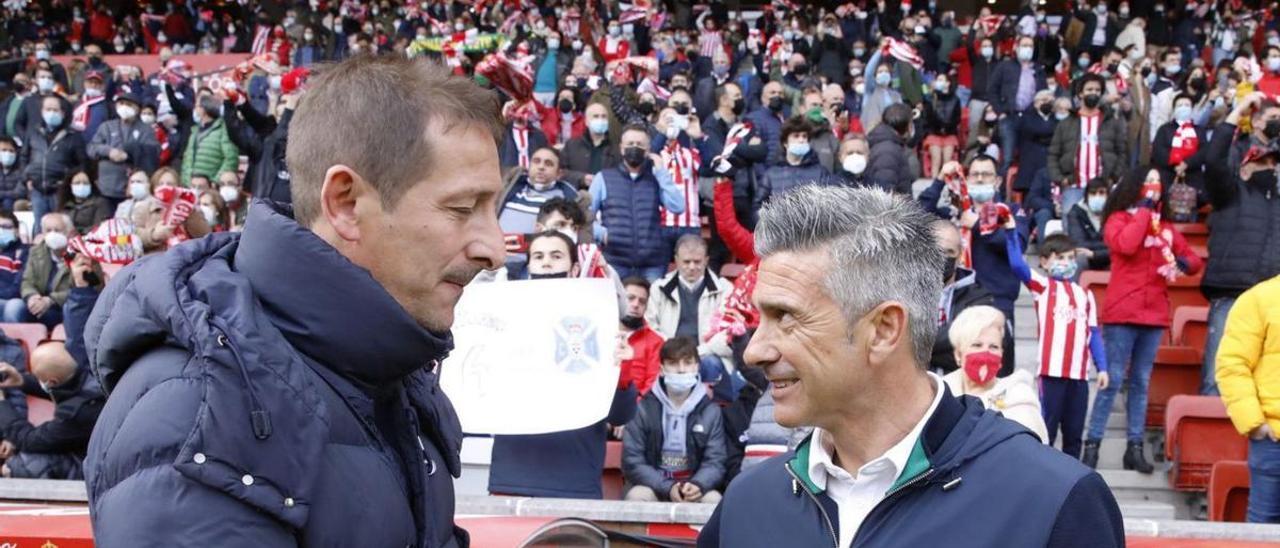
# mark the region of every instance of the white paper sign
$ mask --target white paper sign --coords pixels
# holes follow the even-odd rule
[[[606,279],[554,279],[470,284],[456,308],[453,329],[455,348],[442,367],[441,384],[458,412],[464,432],[492,434],[535,434],[570,430],[588,426],[605,418],[612,403],[620,370],[615,364],[618,324],[617,296],[613,285]]]

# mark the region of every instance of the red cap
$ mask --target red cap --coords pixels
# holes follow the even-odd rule
[[[95,79],[101,82],[105,82],[104,76],[101,71],[94,70],[90,70],[85,74],[84,79],[87,80],[91,79]]]
[[[310,74],[310,69],[303,67],[292,69],[281,77],[281,90],[283,94],[291,94],[303,87]]]

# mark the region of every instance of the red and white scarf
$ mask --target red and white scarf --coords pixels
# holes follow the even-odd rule
[[[1077,186],[1081,188],[1085,187],[1089,181],[1102,174],[1102,155],[1099,141],[1100,127],[1103,120],[1103,114],[1099,113],[1091,116],[1079,116],[1080,130],[1080,138],[1076,160]]]
[[[259,55],[267,52],[268,48],[267,46],[271,35],[272,29],[271,25],[258,25],[251,48],[252,55]]]
[[[512,129],[513,139],[517,153],[519,167],[527,169],[529,166],[529,138],[527,125],[514,125]]]
[[[578,246],[578,253],[580,264],[585,266],[579,270],[579,278],[608,278],[607,263],[599,247],[593,243],[580,243]]]
[[[985,36],[989,37],[993,37],[1005,20],[1006,16],[1002,15],[992,15],[978,18],[977,23],[978,27],[982,30]]]
[[[172,235],[167,243],[170,248],[190,238],[185,230],[184,225],[186,220],[197,207],[198,194],[192,189],[165,185],[156,188],[152,194],[166,205],[162,223],[172,228]]]
[[[909,64],[917,70],[921,70],[924,66],[924,62],[915,48],[905,41],[901,41],[891,37],[886,37],[887,42],[882,51],[898,60]]]
[[[75,237],[68,242],[68,249],[78,254],[86,254],[96,262],[109,264],[126,265],[143,255],[143,245],[141,239],[136,233],[134,224],[124,219],[107,219],[83,235]]]
[[[100,95],[96,97],[86,97],[73,111],[72,120],[70,125],[71,129],[83,132],[87,127],[89,120],[91,107],[105,100],[105,96]]]
[[[967,180],[962,169],[943,178],[946,187],[952,196],[958,209],[958,213],[970,210],[974,206],[968,192]],[[960,268],[972,269],[971,240],[972,228],[960,225],[957,220],[958,228],[961,234],[962,251],[957,263]]]
[[[722,172],[730,169],[729,159],[736,147],[752,130],[752,124],[747,121],[743,121],[732,126],[726,136],[726,141],[722,153],[714,159],[715,165],[715,169]]]
[[[1183,122],[1175,131],[1170,152],[1169,161],[1169,166],[1176,166],[1184,162],[1191,157],[1197,152],[1199,144],[1198,137],[1193,124],[1189,122]]]
[[[1118,68],[1117,73],[1111,75],[1111,79],[1117,93],[1122,94],[1126,94],[1128,91],[1128,82],[1119,74],[1120,70]],[[1100,63],[1094,63],[1088,70],[1089,73],[1102,75],[1104,71],[1104,67]]]
[[[1173,235],[1171,229],[1162,227],[1160,222],[1161,216],[1158,211],[1153,211],[1151,215],[1151,223],[1144,244],[1144,248],[1158,248],[1161,253],[1164,263],[1157,268],[1157,272],[1169,282],[1175,281],[1179,274],[1176,258],[1172,250]]]

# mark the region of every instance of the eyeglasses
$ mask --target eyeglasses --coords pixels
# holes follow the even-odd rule
[[[969,178],[974,179],[974,178],[989,179],[997,177],[997,174],[994,172],[987,172],[980,171],[976,172],[969,172]]]

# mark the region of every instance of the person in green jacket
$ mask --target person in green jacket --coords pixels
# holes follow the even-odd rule
[[[197,123],[193,126],[183,154],[181,169],[181,177],[184,184],[189,184],[193,175],[204,175],[210,179],[224,171],[236,171],[239,163],[239,151],[230,139],[220,114],[221,104],[213,94],[205,94],[198,99],[192,115]]]

